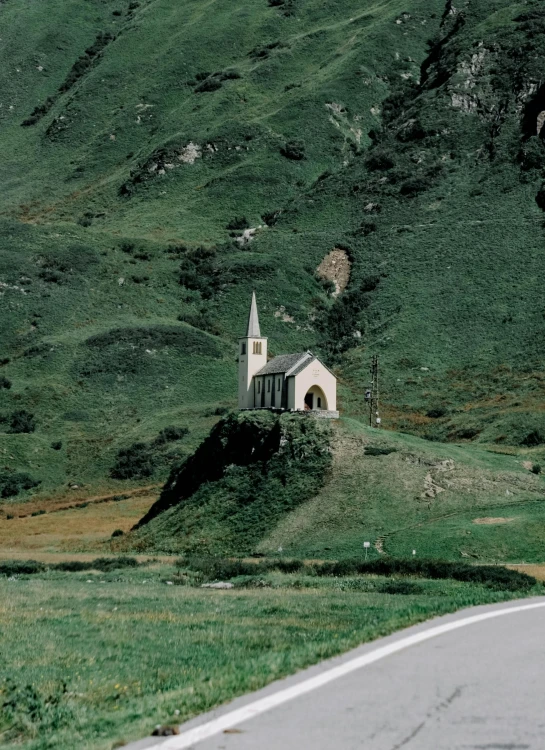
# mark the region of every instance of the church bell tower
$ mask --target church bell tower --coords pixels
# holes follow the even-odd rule
[[[258,405],[255,400],[253,377],[267,362],[267,338],[261,336],[255,293],[253,291],[246,336],[239,339],[239,349],[238,353],[239,365],[239,378],[238,401],[239,408],[253,408]]]

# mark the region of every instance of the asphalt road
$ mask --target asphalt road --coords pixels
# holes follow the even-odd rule
[[[181,726],[179,736],[164,739],[150,738],[129,746],[125,750],[181,750],[188,748],[203,750],[545,750],[545,597],[497,605],[473,608],[408,629],[367,645],[233,702]]]

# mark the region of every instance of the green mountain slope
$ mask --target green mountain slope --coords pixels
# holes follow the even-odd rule
[[[0,336],[0,433],[6,473],[23,472],[42,482],[37,492],[57,491],[68,483],[120,486],[110,473],[122,451],[137,443],[132,456],[145,456],[146,476],[133,472],[133,480],[165,477],[169,462],[193,449],[215,421],[217,407],[234,406],[236,374],[233,342],[243,329],[249,293],[255,287],[272,354],[310,346],[337,368],[344,413],[363,414],[362,389],[371,352],[381,354],[384,424],[440,440],[472,440],[530,446],[545,443],[542,352],[545,302],[542,290],[542,193],[543,143],[537,132],[545,102],[541,79],[545,15],[537,1],[486,0],[482,2],[313,0],[230,2],[94,0],[43,4],[6,0],[0,6],[3,46],[0,52]],[[335,247],[344,248],[352,264],[348,288],[336,299],[314,274],[319,262]],[[157,442],[160,431],[170,425],[190,428],[190,434],[174,444]],[[257,228],[249,243],[241,236],[245,228]]]
[[[544,480],[524,467],[530,456],[496,455],[473,446],[444,445],[390,432],[379,432],[349,418],[329,425],[301,416],[243,413],[221,420],[201,446],[179,469],[174,469],[158,501],[131,534],[114,542],[119,549],[127,551],[178,553],[193,555],[248,555],[254,553],[275,556],[314,559],[354,558],[362,555],[364,541],[371,542],[370,556],[411,557],[413,548],[420,558],[502,562],[541,561],[544,537],[545,493]]]

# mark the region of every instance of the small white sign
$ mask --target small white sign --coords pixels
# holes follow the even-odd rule
[[[367,549],[371,547],[370,542],[364,542],[363,545],[364,548]]]
[[[416,555],[416,550],[412,549],[414,550],[412,552],[413,556]]]

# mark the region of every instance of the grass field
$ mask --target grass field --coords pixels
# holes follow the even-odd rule
[[[149,734],[157,723],[178,723],[244,692],[258,689],[275,679],[394,630],[458,608],[522,595],[451,581],[410,580],[401,593],[385,593],[386,579],[371,577],[319,579],[303,575],[269,574],[266,589],[215,591],[165,585],[179,575],[168,565],[154,565],[128,570],[75,573],[50,572],[8,579],[0,574],[0,632],[2,657],[0,664],[0,742],[2,748],[109,750],[116,744]]]

